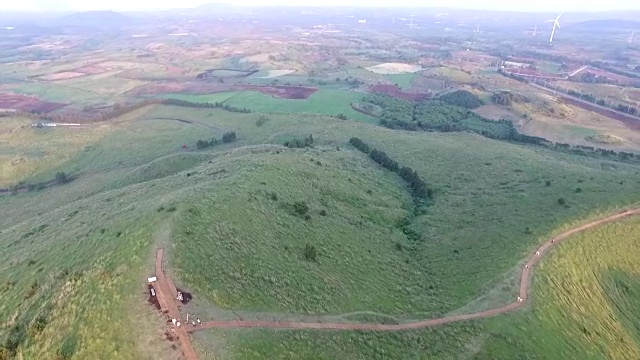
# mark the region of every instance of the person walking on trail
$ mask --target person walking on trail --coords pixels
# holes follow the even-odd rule
[[[198,317],[197,320],[196,319],[198,325],[202,324],[201,323],[200,319]]]
[[[519,296],[518,295],[517,300],[519,303],[523,301],[523,299]]]
[[[174,318],[172,318],[172,322],[174,326],[176,326],[177,320]]]
[[[540,256],[540,251],[536,251],[536,255],[539,256]]]

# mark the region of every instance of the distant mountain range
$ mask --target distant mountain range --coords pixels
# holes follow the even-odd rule
[[[131,18],[121,13],[110,11],[91,11],[87,12],[81,12],[75,13],[61,17],[57,22],[59,25],[83,27],[101,28],[103,29],[120,28],[131,23]]]
[[[625,30],[636,30],[640,31],[640,21],[629,20],[611,19],[606,19],[602,20],[590,20],[571,24],[566,26],[566,29],[576,30],[583,31],[602,31]]]

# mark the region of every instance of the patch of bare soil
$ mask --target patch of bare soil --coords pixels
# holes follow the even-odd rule
[[[42,101],[35,97],[10,93],[0,93],[0,109],[10,109],[29,112],[46,113],[54,111],[67,105],[67,104]]]

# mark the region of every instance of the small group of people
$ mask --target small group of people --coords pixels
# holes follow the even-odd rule
[[[179,327],[182,325],[180,321],[179,322],[176,318],[172,318],[171,322],[175,327]],[[198,317],[196,320],[192,320],[191,322],[193,326],[201,325],[201,321]],[[188,320],[187,321],[188,323]]]

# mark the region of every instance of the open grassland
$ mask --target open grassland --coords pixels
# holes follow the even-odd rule
[[[209,102],[226,101],[225,104],[236,107],[243,108],[247,108],[255,112],[278,113],[306,113],[328,115],[334,115],[344,114],[349,118],[367,122],[372,122],[376,120],[369,116],[356,111],[351,108],[352,103],[361,101],[365,94],[349,91],[321,89],[313,94],[308,98],[303,100],[297,99],[285,99],[277,98],[255,91],[245,91],[237,93],[220,93],[208,95],[191,95],[173,94],[165,95],[166,97],[173,98],[195,102]]]
[[[160,320],[141,305],[151,250],[157,244],[167,247],[170,267],[179,283],[197,295],[195,302],[230,310],[258,311],[295,316],[307,313],[332,315],[369,310],[346,318],[376,317],[391,321],[433,317],[454,311],[496,287],[501,289],[495,303],[513,301],[514,289],[504,279],[532,247],[568,221],[638,200],[638,167],[610,161],[558,153],[546,149],[500,142],[465,133],[415,133],[395,131],[364,123],[311,114],[241,114],[212,109],[198,109],[156,105],[108,124],[112,127],[54,167],[39,169],[32,179],[49,179],[56,170],[81,175],[73,182],[50,189],[0,198],[0,229],[2,305],[0,313],[0,339],[18,339],[17,351],[26,358],[52,358],[61,351],[72,351],[76,358],[160,358],[148,350],[168,347],[153,330]],[[529,322],[533,315],[517,313],[506,323],[495,319],[391,335],[365,332],[218,331],[194,335],[201,353],[224,352],[231,358],[410,358],[490,357],[521,343],[519,317]],[[420,236],[410,241],[397,226],[413,209],[405,183],[347,145],[351,136],[357,136],[420,174],[435,192],[435,201],[408,226]],[[220,136],[229,130],[238,133],[237,142],[194,151],[195,141]],[[289,149],[281,146],[285,141],[305,137],[313,133],[315,148]],[[545,323],[536,323],[536,329],[547,329]],[[40,329],[40,317],[47,319],[44,328]]]
[[[3,216],[0,226],[2,232],[1,240],[0,293],[3,300],[0,306],[0,353],[6,355],[14,350],[20,358],[55,359],[95,359],[99,358],[156,359],[171,355],[171,350],[161,342],[161,335],[157,332],[163,322],[143,303],[146,296],[143,281],[149,273],[149,246],[156,241],[154,235],[160,223],[172,215],[155,211],[169,198],[152,187],[141,187],[102,193],[91,197],[99,177],[84,177],[60,188],[0,198],[0,206]]]
[[[406,292],[406,299],[392,305],[372,298],[354,304],[342,300],[342,296],[323,297],[315,302],[314,310],[329,313],[363,310],[377,311],[405,317],[442,314],[460,307],[494,286],[540,238],[568,219],[584,216],[597,208],[607,208],[636,200],[637,168],[618,163],[561,154],[542,149],[508,144],[467,134],[408,133],[388,130],[368,125],[313,116],[274,116],[261,127],[254,125],[259,114],[232,114],[215,111],[206,117],[206,111],[190,110],[189,116],[238,132],[240,144],[265,143],[281,143],[289,139],[313,134],[318,146],[328,146],[326,156],[315,160],[340,168],[335,155],[342,157],[349,137],[357,135],[377,148],[383,149],[393,158],[417,170],[435,191],[436,202],[411,225],[421,236],[418,242],[402,244],[403,251],[395,249],[393,220],[375,223],[363,216],[362,233],[380,226],[390,231],[386,241],[371,249],[372,255],[400,252],[407,257],[397,279],[378,289],[393,298],[395,292]],[[287,254],[284,245],[305,244],[325,218],[316,216],[308,223],[301,219],[297,232],[276,221],[274,240],[283,242],[274,247],[263,242],[254,232],[254,227],[265,231],[274,227],[274,219],[289,219],[286,206],[279,206],[280,201],[269,201],[267,195],[252,195],[257,198],[255,208],[238,206],[235,214],[229,208],[206,205],[206,197],[192,200],[203,218],[224,218],[226,225],[185,217],[179,227],[190,231],[179,236],[182,250],[175,254],[181,276],[190,276],[197,290],[204,290],[212,301],[224,308],[241,302],[245,308],[286,312],[306,310],[309,305],[308,299],[317,296],[314,287],[331,285],[340,290],[337,294],[359,293],[358,284],[331,283],[332,270],[327,268],[310,278],[318,269],[290,255],[304,272],[290,272],[307,281],[293,280],[292,275],[282,273],[278,258]],[[270,251],[250,251],[242,257],[245,270],[223,270],[227,273],[212,275],[202,251],[189,249],[225,243],[231,233],[243,244],[258,249],[267,246]],[[256,179],[248,174],[246,180],[237,180],[238,187],[233,198],[244,199],[255,193],[272,192],[280,199],[280,186],[298,190],[296,170],[289,177],[279,173],[278,167],[266,169],[256,166]],[[320,190],[307,189],[308,198],[288,199],[284,202],[307,201],[312,211],[321,211],[323,202],[333,203],[331,194],[315,193]],[[287,289],[286,295],[276,292],[253,293],[263,280]],[[340,188],[344,175],[335,174],[337,181],[322,175],[320,183],[329,182]],[[396,285],[405,282],[409,285],[413,276],[421,278],[420,283],[399,290]],[[218,284],[227,284],[230,289],[217,289],[205,283],[207,278]],[[308,159],[309,166],[320,176],[325,170]],[[363,213],[367,208],[346,207],[344,213]],[[225,203],[218,194],[212,195],[212,203]],[[252,227],[243,226],[246,217],[252,219]],[[332,245],[327,245],[330,258],[334,258]],[[273,179],[262,186],[260,178]],[[567,205],[558,204],[562,197]],[[244,281],[251,285],[236,286]],[[231,247],[229,254],[239,251]]]
[[[532,304],[517,312],[493,318],[429,329],[394,333],[319,331],[279,331],[254,329],[221,330],[199,333],[195,336],[195,343],[211,356],[221,354],[230,359],[255,359],[267,357],[275,359],[315,358],[320,359],[346,358],[351,359],[385,359],[390,358],[445,359],[637,359],[640,355],[640,330],[637,325],[638,308],[640,301],[639,267],[636,257],[640,250],[638,242],[640,219],[635,217],[593,229],[570,238],[538,265],[531,294]],[[578,224],[567,224],[554,232],[554,234]],[[214,341],[219,345],[214,350],[206,345]]]
[[[31,128],[31,121],[25,118],[5,118],[0,124],[0,165],[3,170],[0,176],[0,187],[10,186],[20,181],[25,181],[33,183],[52,179],[56,171],[64,171],[70,174],[85,172],[92,172],[150,161],[158,157],[177,151],[185,140],[195,142],[203,130],[197,126],[185,126],[176,121],[157,119],[155,112],[145,116],[153,107],[145,107],[129,113],[105,123],[97,123],[88,127],[76,128],[57,127],[53,128]]]

